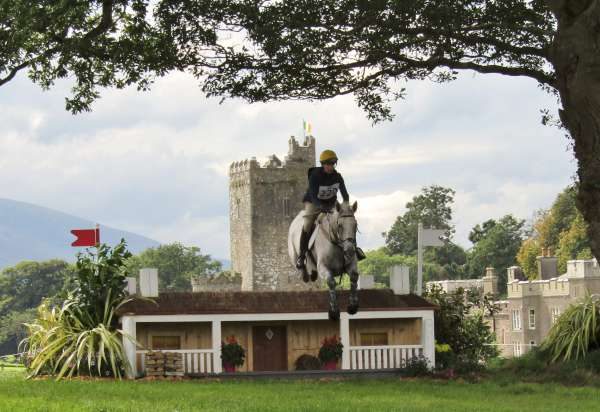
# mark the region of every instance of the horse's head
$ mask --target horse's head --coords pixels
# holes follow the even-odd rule
[[[357,209],[357,202],[355,202],[351,205],[347,202],[340,203],[336,202],[336,222],[336,234],[337,240],[341,243],[344,253],[346,262],[353,262],[356,258],[356,244],[357,222],[355,217],[355,213]]]

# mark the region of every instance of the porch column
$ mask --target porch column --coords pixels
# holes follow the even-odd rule
[[[213,373],[222,373],[221,347],[222,340],[221,327],[221,320],[212,320],[212,338],[213,360]]]
[[[349,322],[349,316],[345,311],[340,314],[340,336],[341,342],[343,346],[342,361],[342,369],[350,369],[350,345]]]
[[[422,319],[421,344],[423,345],[423,353],[424,357],[428,360],[430,368],[435,366],[435,347],[434,324],[434,320],[433,311],[429,311],[428,314],[424,315]]]
[[[136,346],[136,322],[134,316],[122,316],[122,329],[125,335],[127,335],[123,337],[123,344],[127,362],[129,363],[130,370],[127,373],[126,377],[130,379],[134,379],[137,375]]]

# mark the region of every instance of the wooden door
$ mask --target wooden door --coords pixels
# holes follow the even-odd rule
[[[285,326],[253,326],[253,371],[283,371],[288,370],[287,363],[287,332]]]

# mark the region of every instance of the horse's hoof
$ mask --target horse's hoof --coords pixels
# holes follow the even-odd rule
[[[305,269],[303,272],[302,270],[302,278],[305,283],[308,283],[309,281],[309,275]]]
[[[310,276],[310,280],[313,282],[315,282],[318,278],[318,272],[316,271],[312,271]]]
[[[334,311],[330,309],[328,315],[329,313],[329,320],[334,321],[338,321],[340,318],[340,314],[339,310],[336,310]]]
[[[347,313],[351,315],[353,315],[357,313],[359,308],[359,305],[357,304],[353,304],[355,305],[348,305],[347,309]]]

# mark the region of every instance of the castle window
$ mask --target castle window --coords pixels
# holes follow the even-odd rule
[[[283,215],[287,217],[288,216],[290,216],[290,203],[288,198],[285,198],[282,200],[283,204]]]
[[[235,206],[234,215],[236,219],[239,219],[240,211],[240,207],[241,201],[238,197],[235,202]]]
[[[560,308],[556,307],[552,307],[554,308],[551,308],[551,324],[554,324],[557,320],[560,315]]]
[[[535,309],[531,308],[529,310],[529,319],[528,317],[529,323],[529,329],[535,329],[536,324],[535,326],[536,321],[535,316]]]
[[[517,357],[521,356],[522,353],[521,348],[521,343],[516,341],[513,341],[513,344],[514,356]]]
[[[514,309],[516,310],[512,310],[512,324],[513,330],[521,330],[521,311],[518,309]]]

